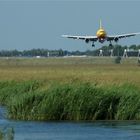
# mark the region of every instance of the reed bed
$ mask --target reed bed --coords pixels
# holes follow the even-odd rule
[[[0,131],[0,140],[3,140],[3,134],[1,130]]]
[[[0,140],[14,140],[14,133],[15,133],[13,128],[8,128],[6,129],[5,127],[5,130],[2,130],[1,128],[0,133]]]
[[[0,102],[7,106],[8,112],[8,117],[12,119],[27,120],[140,120],[140,110],[139,112],[140,104],[140,88],[134,85],[130,84],[125,84],[118,86],[115,85],[110,87],[94,84],[83,82],[78,82],[78,81],[70,83],[62,84],[57,84],[55,83],[48,87],[48,89],[42,88],[46,86],[42,82],[38,81],[25,81],[27,82],[15,83],[17,82],[0,83]]]

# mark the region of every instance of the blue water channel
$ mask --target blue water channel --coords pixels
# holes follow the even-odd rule
[[[5,113],[5,109],[1,108],[0,109],[0,128],[2,129],[13,128],[15,133],[14,136],[14,140],[140,140],[140,122],[136,121],[99,121],[91,122],[85,121],[87,122],[71,122],[63,121],[49,122],[51,121],[45,122],[25,121],[17,121],[9,120],[5,119],[4,115]]]

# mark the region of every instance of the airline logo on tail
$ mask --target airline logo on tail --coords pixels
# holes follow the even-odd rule
[[[103,29],[101,19],[100,22],[100,27],[96,34],[96,35],[99,39],[103,39],[106,38],[107,34],[105,30]]]

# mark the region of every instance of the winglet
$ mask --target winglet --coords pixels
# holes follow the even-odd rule
[[[102,22],[100,18],[100,30],[102,27]]]
[[[68,37],[68,35],[62,35],[62,37]]]

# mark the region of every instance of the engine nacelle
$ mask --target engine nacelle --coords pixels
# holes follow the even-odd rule
[[[88,43],[89,43],[89,39],[85,39],[85,42]]]
[[[113,39],[115,40],[113,41],[118,42],[119,38],[118,39],[117,37]]]

